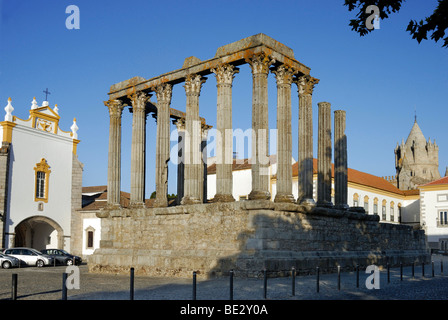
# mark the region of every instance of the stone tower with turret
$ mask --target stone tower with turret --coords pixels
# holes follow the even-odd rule
[[[397,144],[395,151],[396,181],[398,189],[405,190],[415,189],[418,185],[427,183],[440,178],[438,158],[438,147],[435,141],[432,143],[430,139],[426,140],[417,122],[416,118],[406,142],[402,140],[401,144]]]

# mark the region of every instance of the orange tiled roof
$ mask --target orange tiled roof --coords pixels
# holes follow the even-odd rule
[[[439,185],[446,184],[448,184],[448,176],[444,176],[446,177],[443,177],[439,179],[428,183],[421,186]]]

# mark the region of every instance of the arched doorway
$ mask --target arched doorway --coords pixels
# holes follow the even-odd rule
[[[47,217],[43,216],[34,216],[24,220],[17,225],[15,229],[14,247],[29,247],[41,250],[48,248],[56,248],[63,249],[63,231],[59,224]]]

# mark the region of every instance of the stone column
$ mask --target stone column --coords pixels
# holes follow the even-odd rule
[[[149,100],[150,96],[142,91],[129,96],[132,104],[133,114],[132,133],[131,156],[131,166],[130,207],[144,207],[145,185],[145,136],[146,130],[145,126],[146,120],[146,102]]]
[[[252,190],[249,195],[249,200],[264,199],[270,199],[269,182],[269,162],[268,147],[269,143],[268,110],[268,92],[267,90],[269,66],[275,62],[267,55],[262,53],[253,56],[246,61],[251,65],[253,80],[252,103],[252,157],[251,161],[252,179]]]
[[[180,118],[174,122],[177,128],[178,134],[178,152],[177,175],[177,204],[181,204],[182,199],[184,195],[184,175],[185,141],[185,120]]]
[[[318,105],[319,116],[318,121],[318,156],[317,195],[317,206],[332,206],[331,199],[331,160],[332,156],[331,135],[331,104],[327,102],[320,102]]]
[[[185,134],[185,177],[184,196],[182,200],[182,204],[194,204],[201,203],[202,196],[203,180],[198,178],[201,171],[201,167],[202,163],[201,159],[201,124],[199,116],[199,98],[201,87],[205,80],[201,75],[193,74],[186,77],[184,88],[185,88],[187,98],[186,107],[186,114],[185,125],[186,129]]]
[[[296,83],[298,88],[299,110],[298,129],[299,131],[298,138],[298,196],[297,203],[305,205],[314,206],[315,202],[313,198],[313,125],[312,96],[314,85],[318,83],[319,80],[309,76],[303,75],[297,78]]]
[[[202,187],[202,191],[201,202],[203,203],[207,203],[207,146],[208,130],[212,127],[205,124],[201,126],[201,133],[202,137],[201,144],[201,170],[199,174],[198,179],[203,181]]]
[[[232,175],[233,159],[233,143],[232,124],[232,85],[234,74],[240,71],[232,65],[225,64],[211,70],[216,75],[217,85],[217,144],[216,148],[217,152],[216,173],[216,194],[213,201],[218,202],[227,202],[236,201],[233,197],[233,179]]]
[[[109,208],[120,207],[121,170],[121,118],[123,109],[125,105],[119,100],[111,100],[103,102],[108,108],[110,117],[109,136],[108,166],[107,204]]]
[[[277,85],[277,181],[276,185],[277,192],[274,201],[277,202],[294,202],[294,198],[292,194],[292,143],[291,120],[291,91],[292,77],[297,71],[283,65],[281,65],[271,71],[276,75]]]
[[[334,113],[334,175],[335,201],[335,207],[342,209],[348,209],[347,196],[348,189],[347,184],[347,139],[345,134],[346,122],[346,112],[342,110],[336,110]]]
[[[154,88],[157,98],[157,131],[156,154],[156,198],[154,203],[154,207],[164,207],[168,206],[167,192],[168,190],[168,163],[170,159],[170,106],[172,94],[172,85],[167,83],[166,83]]]

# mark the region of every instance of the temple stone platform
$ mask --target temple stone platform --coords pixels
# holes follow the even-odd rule
[[[277,203],[266,200],[251,200],[234,202],[185,205],[162,208],[119,209],[102,211],[99,215],[102,219],[102,235],[101,246],[88,260],[89,272],[128,273],[132,266],[137,274],[166,277],[190,277],[194,270],[200,278],[226,275],[232,268],[239,277],[256,277],[265,267],[272,276],[288,275],[293,266],[301,273],[313,272],[318,265],[323,273],[334,271],[338,265],[345,269],[353,269],[356,265],[365,266],[372,264],[396,266],[402,263],[406,265],[415,262],[430,262],[430,255],[426,248],[424,232],[407,226],[379,222],[379,216],[365,214],[362,208],[352,208],[347,210],[319,207],[307,207],[291,203]]]

